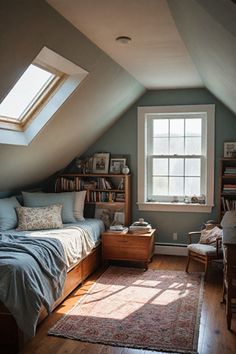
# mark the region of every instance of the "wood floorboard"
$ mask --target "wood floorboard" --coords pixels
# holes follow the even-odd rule
[[[80,288],[73,292],[69,298],[46,319],[39,325],[36,336],[26,345],[21,354],[143,354],[160,353],[152,351],[102,345],[61,338],[47,335],[47,331],[69,310],[73,307],[80,297],[85,294],[104,270],[102,268],[91,276]],[[216,264],[209,273],[208,279],[205,283],[204,296],[200,325],[198,348],[198,354],[236,354],[236,317],[232,321],[232,331],[227,330],[225,311],[225,305],[221,304],[222,290],[222,267]],[[185,270],[186,257],[182,257],[155,255],[149,266],[152,269]],[[190,267],[190,271],[203,271],[203,265],[193,262]]]

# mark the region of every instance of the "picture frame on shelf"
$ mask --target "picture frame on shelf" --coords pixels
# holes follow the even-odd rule
[[[97,153],[93,155],[93,167],[92,172],[94,173],[103,174],[107,174],[109,169],[110,155],[110,153]]]
[[[236,158],[236,142],[224,142],[224,157],[229,158]]]
[[[111,158],[110,161],[110,173],[115,174],[120,174],[122,172],[122,168],[126,165],[126,160],[128,159],[124,158]]]

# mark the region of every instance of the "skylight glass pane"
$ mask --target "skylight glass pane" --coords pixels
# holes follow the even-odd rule
[[[31,64],[18,81],[9,93],[5,98],[0,105],[0,115],[11,118],[20,119],[25,111],[30,108],[37,98],[40,95],[55,76],[55,75],[43,69]]]

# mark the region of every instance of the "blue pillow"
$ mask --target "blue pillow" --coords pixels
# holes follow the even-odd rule
[[[63,223],[65,223],[76,222],[76,218],[75,220],[73,209],[74,211],[74,206],[75,192],[52,193],[34,192],[22,192],[24,204],[24,206],[29,207],[43,207],[48,206],[54,204],[62,204],[62,219]]]
[[[11,229],[13,229],[17,226],[18,222],[17,216],[15,208],[21,206],[15,196],[7,198],[1,199],[0,200],[0,230],[3,231]]]

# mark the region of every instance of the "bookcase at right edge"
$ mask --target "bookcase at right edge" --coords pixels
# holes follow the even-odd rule
[[[220,187],[219,199],[220,197],[219,204],[219,220],[221,220],[225,212],[229,210],[236,210],[236,159],[232,158],[222,158],[220,162],[220,182],[219,189]]]

